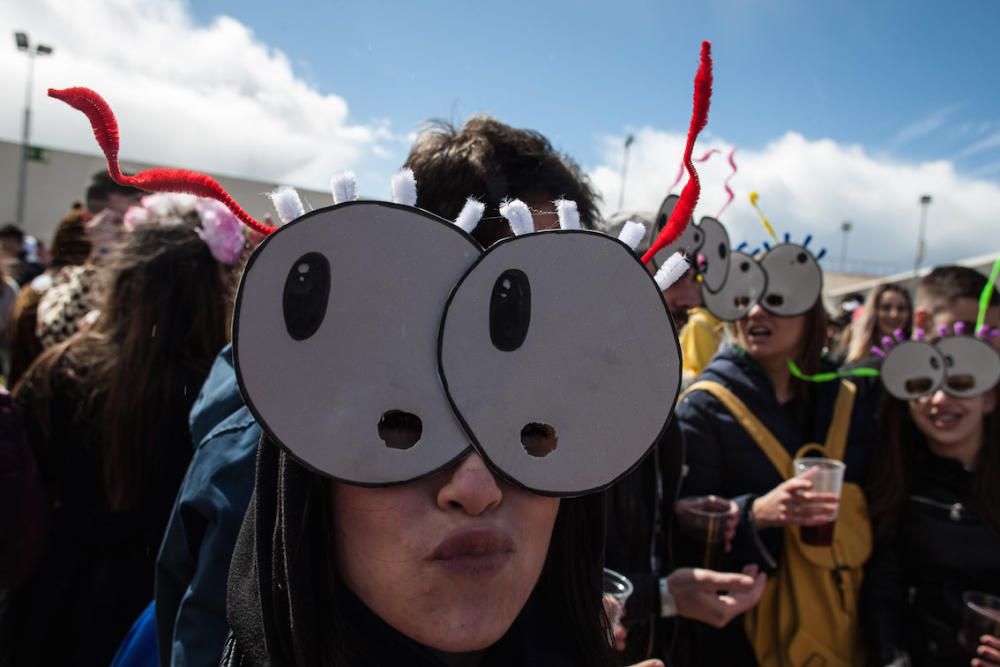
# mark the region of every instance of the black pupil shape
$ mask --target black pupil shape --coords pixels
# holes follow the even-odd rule
[[[719,243],[718,250],[718,255],[721,259],[725,259],[727,254],[727,248],[725,243]]]
[[[283,293],[283,313],[287,331],[292,338],[297,341],[306,340],[318,330],[323,321],[328,304],[331,284],[331,274],[329,262],[321,253],[311,252],[304,255],[294,262],[287,276]]]
[[[701,242],[701,238],[700,234],[696,232],[693,236],[694,243],[696,243],[696,244]]]
[[[741,272],[745,272],[749,271],[750,267],[750,263],[745,261],[740,264],[740,268]]]
[[[741,296],[743,295],[734,297],[734,305],[738,308],[744,308],[749,306],[750,300],[748,296]]]
[[[932,378],[923,377],[908,379],[905,383],[906,392],[912,395],[921,395],[927,393],[934,385]]]
[[[799,264],[800,263],[804,263],[807,261],[807,257],[806,253],[802,252],[801,252],[797,254],[796,258]]]
[[[954,366],[954,358],[950,355],[945,355],[945,358],[946,366],[950,368]]]
[[[556,449],[558,439],[555,428],[550,425],[536,422],[532,422],[524,426],[521,431],[521,439],[522,445],[527,453],[531,456],[538,458],[544,457]]]
[[[937,357],[931,357],[930,360],[930,365],[933,369],[937,370],[940,369],[940,363]]]
[[[765,299],[766,302],[769,306],[778,307],[784,304],[784,299],[781,295],[775,294],[769,294]]]
[[[489,324],[491,341],[498,350],[508,352],[516,350],[523,344],[529,328],[531,316],[531,292],[529,280],[525,273],[517,269],[508,269],[499,276],[494,285],[491,297],[489,311]]]
[[[422,421],[414,414],[398,410],[389,410],[382,415],[377,427],[379,437],[389,448],[405,450],[410,448],[418,442],[422,434]]]

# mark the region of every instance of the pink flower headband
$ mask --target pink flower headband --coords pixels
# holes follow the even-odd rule
[[[244,228],[234,214],[223,204],[214,200],[186,194],[156,193],[144,196],[141,201],[141,205],[132,207],[124,214],[123,225],[127,231],[132,231],[137,225],[147,222],[152,218],[173,217],[181,218],[194,212],[198,217],[201,225],[195,230],[209,248],[214,258],[221,263],[227,265],[234,265],[242,255],[245,245]]]

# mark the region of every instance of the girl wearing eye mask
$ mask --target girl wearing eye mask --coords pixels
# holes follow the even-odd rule
[[[836,505],[836,498],[812,492],[809,479],[793,478],[786,482],[757,442],[718,398],[703,390],[688,393],[678,405],[677,416],[685,438],[688,470],[683,495],[718,495],[735,499],[741,515],[728,566],[734,570],[753,563],[772,574],[781,566],[780,557],[785,527],[819,525]],[[826,313],[819,299],[805,314],[789,317],[776,316],[757,303],[730,330],[736,340],[719,352],[698,380],[718,383],[734,395],[771,432],[791,458],[805,445],[825,442],[838,390],[837,384],[819,385],[800,381],[791,375],[787,363],[789,359],[813,373],[825,366],[820,357],[825,342]],[[752,665],[757,663],[741,622],[734,622],[721,633],[705,630],[702,642],[706,664]],[[861,481],[867,468],[869,436],[862,425],[860,409],[851,413],[845,457],[847,481]],[[799,624],[808,624],[808,618],[799,618]]]
[[[951,665],[969,665],[972,654],[957,641],[963,610],[962,594],[973,590],[1000,596],[1000,447],[1000,418],[996,415],[997,395],[996,386],[977,396],[961,398],[950,395],[946,385],[919,399],[904,401],[887,396],[881,410],[879,443],[867,492],[877,540],[875,551],[866,571],[865,588],[866,631],[874,664]],[[972,665],[1000,665],[1000,641],[983,645]]]
[[[232,630],[223,665],[613,665],[599,595],[603,542],[602,532],[603,500],[601,494],[563,500],[536,495],[499,480],[474,452],[452,467],[417,481],[383,488],[366,488],[333,481],[306,469],[265,438],[259,451],[255,492],[235,550],[230,572],[229,617]]]

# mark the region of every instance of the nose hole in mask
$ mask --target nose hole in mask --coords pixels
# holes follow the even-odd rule
[[[521,443],[527,453],[531,456],[539,458],[546,456],[556,449],[558,438],[555,428],[547,424],[535,422],[531,422],[521,429]]]
[[[398,410],[389,410],[382,415],[377,428],[380,439],[390,448],[403,450],[410,449],[420,440],[422,433],[422,421],[414,414]]]

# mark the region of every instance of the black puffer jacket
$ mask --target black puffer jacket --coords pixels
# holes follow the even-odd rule
[[[962,658],[956,639],[962,617],[962,593],[976,590],[1000,596],[1000,531],[979,518],[970,503],[971,475],[959,462],[935,456],[921,441],[918,461],[907,502],[897,528],[876,543],[874,554],[866,570],[864,593],[865,628],[873,664],[888,665],[902,653],[908,654],[914,667],[969,664]]]

